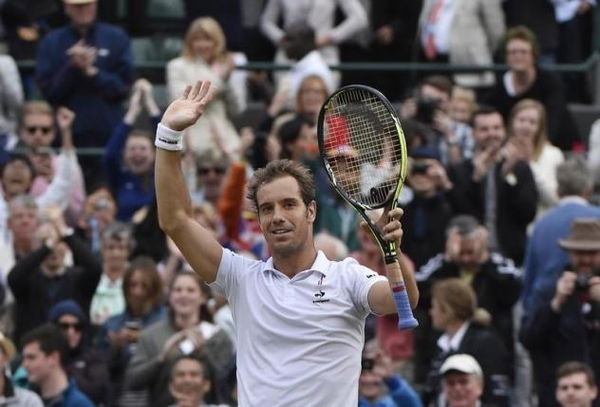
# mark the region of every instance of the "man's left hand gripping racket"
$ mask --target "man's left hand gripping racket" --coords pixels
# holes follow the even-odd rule
[[[358,211],[367,224],[383,252],[387,275],[391,285],[399,317],[399,329],[408,329],[418,326],[418,322],[413,316],[400,267],[398,262],[396,242],[383,240],[382,232],[365,211],[387,207],[391,209],[398,207],[398,200],[406,175],[406,163],[407,159],[406,144],[400,122],[389,101],[378,91],[370,87],[359,85],[349,85],[336,90],[326,101],[320,111],[318,122],[318,139],[321,158],[331,182],[339,194]]]

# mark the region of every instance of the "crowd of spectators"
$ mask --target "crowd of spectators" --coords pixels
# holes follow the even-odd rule
[[[219,90],[198,122],[185,133],[183,169],[196,221],[212,231],[223,246],[249,258],[265,260],[270,257],[252,202],[245,196],[252,172],[278,157],[302,162],[312,171],[317,188],[316,244],[332,261],[350,257],[383,275],[386,269],[378,247],[359,223],[358,213],[333,190],[320,163],[316,133],[319,110],[329,94],[339,86],[355,80],[377,87],[397,105],[407,140],[410,167],[399,205],[404,209],[403,263],[414,273],[420,290],[416,331],[398,331],[396,316],[368,316],[359,387],[359,406],[503,406],[599,406],[600,363],[600,117],[588,134],[580,134],[566,103],[590,101],[585,75],[558,75],[547,67],[550,62],[580,63],[590,54],[591,22],[596,0],[332,0],[180,1],[187,25],[178,32],[181,54],[163,62],[164,80],[148,80],[138,76],[129,31],[101,18],[111,0],[0,0],[0,369],[0,406],[236,406],[236,343],[254,340],[238,333],[227,300],[200,279],[158,224],[154,180],[154,133],[166,105],[196,80],[210,80]],[[498,61],[507,65],[507,72],[405,74],[334,71],[331,67],[345,61],[444,63],[485,67]],[[292,66],[274,73],[239,68],[248,62],[269,59]],[[34,74],[18,69],[18,61],[35,59]],[[78,154],[78,149],[93,147],[92,154]],[[337,159],[352,160],[351,150]]]

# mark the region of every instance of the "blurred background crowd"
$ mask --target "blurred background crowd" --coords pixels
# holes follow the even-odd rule
[[[600,35],[600,11],[592,0],[0,0],[0,394],[0,406],[236,406],[236,341],[253,340],[236,333],[228,302],[199,279],[158,225],[153,177],[155,129],[165,107],[195,80],[210,80],[219,90],[196,125],[186,131],[182,168],[192,197],[194,215],[225,247],[256,260],[270,257],[254,211],[244,192],[254,170],[279,157],[301,161],[313,171],[318,191],[317,246],[332,260],[355,257],[361,264],[385,274],[379,248],[359,225],[357,213],[332,190],[317,155],[316,124],[320,107],[331,92],[344,84],[359,83],[376,87],[391,100],[402,120],[410,157],[408,177],[399,203],[404,210],[402,251],[419,284],[421,299],[416,312],[420,325],[415,331],[397,331],[395,316],[368,317],[360,385],[360,406],[594,406],[600,375]],[[337,159],[354,160],[352,153]]]

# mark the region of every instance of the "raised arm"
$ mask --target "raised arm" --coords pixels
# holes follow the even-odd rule
[[[157,150],[155,168],[155,177],[159,222],[161,228],[175,243],[191,266],[208,284],[215,280],[223,249],[210,232],[194,220],[191,213],[191,201],[181,169],[181,157],[183,130],[191,126],[197,121],[212,98],[215,90],[208,81],[198,81],[193,88],[189,85],[184,91],[182,96],[172,102],[165,112],[157,130],[156,144]]]

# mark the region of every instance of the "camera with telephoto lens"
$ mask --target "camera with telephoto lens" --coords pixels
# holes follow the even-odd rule
[[[429,167],[429,164],[425,162],[414,162],[411,167],[411,173],[416,174],[426,174]]]
[[[416,112],[415,119],[420,122],[428,125],[432,125],[434,121],[434,117],[436,110],[438,110],[440,106],[440,101],[435,99],[418,99]]]

